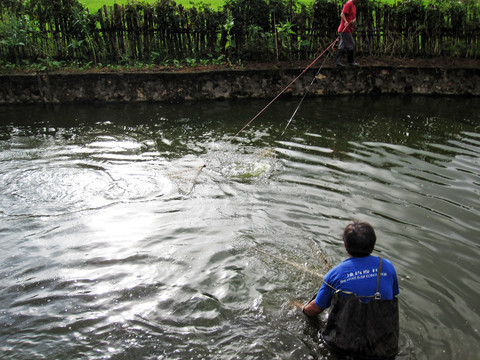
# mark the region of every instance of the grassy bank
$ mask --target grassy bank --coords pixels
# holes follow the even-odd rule
[[[95,12],[99,9],[104,5],[111,6],[115,4],[126,4],[133,1],[131,0],[84,0],[79,2],[86,5],[84,6],[89,9],[90,12]],[[219,8],[225,4],[225,0],[205,0],[207,1],[199,0],[175,0],[176,3],[185,7],[189,7],[205,4],[211,5],[211,7],[216,9]],[[158,2],[160,0],[141,0],[140,2],[151,4]],[[299,3],[304,4],[311,4],[314,0],[298,0]]]
[[[120,4],[120,5],[129,3],[132,0],[85,0],[79,2],[84,4],[86,9],[87,7],[91,13],[95,12],[99,9],[105,5],[107,6],[111,6],[115,4]],[[200,1],[194,0],[179,0],[175,2],[182,5],[186,7],[190,7],[193,5],[197,5],[203,3],[210,4],[214,8],[221,7],[226,2],[222,0]],[[149,4],[154,4],[159,0],[142,0],[141,2]]]
[[[92,13],[97,11],[104,5],[111,6],[115,4],[127,4],[133,0],[85,0],[80,1]],[[192,5],[209,4],[213,8],[219,8],[225,4],[225,0],[176,0],[175,2],[184,6],[185,7],[191,7]],[[313,2],[313,0],[297,0],[298,3],[306,5],[311,5]],[[159,0],[141,0],[140,2],[151,4],[155,3]],[[391,4],[396,2],[400,0],[381,0],[378,2],[382,2]],[[427,2],[429,0],[424,0]]]

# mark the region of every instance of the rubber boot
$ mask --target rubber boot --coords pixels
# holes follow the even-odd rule
[[[351,66],[359,66],[359,65],[354,59],[354,50],[350,50],[347,52],[348,64]]]
[[[342,66],[340,67],[346,66],[342,63],[342,59],[345,52],[345,49],[341,48],[343,49],[338,48],[336,52],[336,57],[335,64],[338,66]]]

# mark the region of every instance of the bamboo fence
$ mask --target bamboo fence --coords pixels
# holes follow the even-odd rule
[[[310,58],[327,46],[336,38],[338,22],[341,6],[336,4],[320,12],[302,7],[277,16],[274,11],[264,14],[268,19],[268,25],[258,26],[244,18],[245,26],[228,27],[229,13],[223,10],[216,11],[209,8],[186,8],[160,2],[152,5],[125,6],[121,5],[105,6],[96,14],[88,15],[90,20],[81,22],[82,18],[60,17],[52,20],[36,19],[37,28],[27,32],[28,40],[21,45],[0,41],[0,60],[18,62],[22,59],[32,59],[45,58],[112,63],[123,61],[156,61],[219,58],[250,60],[271,60],[275,57],[286,60],[300,60]],[[356,30],[357,52],[364,55],[377,56],[423,57],[440,56],[459,56],[473,58],[480,58],[480,15],[477,7],[469,11],[445,12],[432,7],[407,7],[402,5],[388,6],[366,1],[363,6],[358,6]],[[278,25],[288,23],[291,31],[279,34]],[[236,26],[240,19],[232,19]]]

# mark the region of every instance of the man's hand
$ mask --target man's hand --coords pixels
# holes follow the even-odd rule
[[[310,317],[312,317],[316,316],[321,313],[324,309],[318,306],[315,302],[315,300],[313,300],[308,303],[308,304],[304,306],[302,310],[304,314]]]
[[[350,23],[346,21],[345,20],[343,28],[341,32],[344,32],[348,27]]]

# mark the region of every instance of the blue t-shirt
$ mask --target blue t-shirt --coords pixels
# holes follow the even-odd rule
[[[323,283],[315,299],[315,304],[324,309],[329,307],[335,290],[325,284],[325,282],[332,286],[333,288],[355,293],[358,296],[370,296],[374,295],[376,291],[378,267],[379,267],[379,257],[370,255],[365,257],[352,257],[345,260],[330,270],[326,275]],[[379,288],[382,300],[392,300],[395,296],[399,294],[399,289],[397,277],[395,269],[392,263],[388,260],[382,258],[381,278]]]

